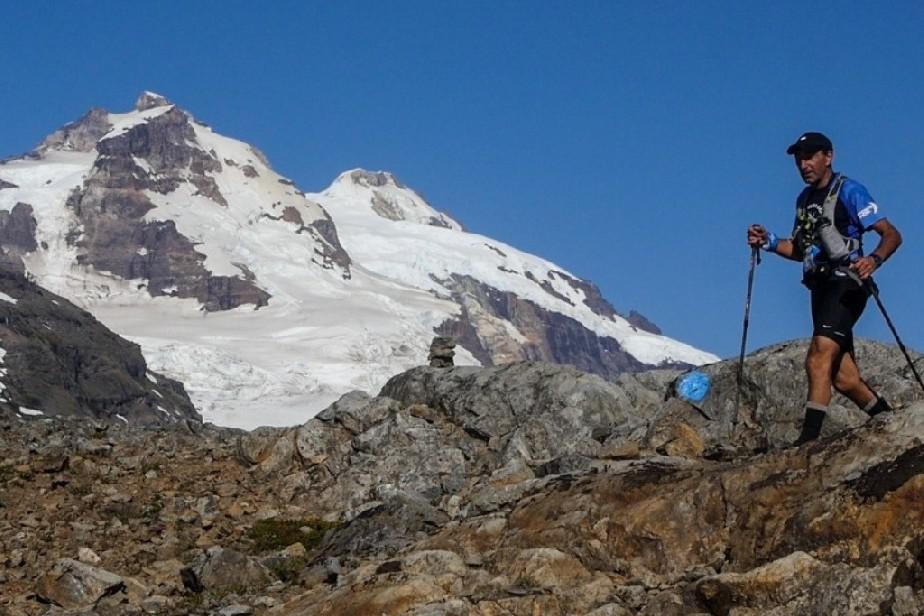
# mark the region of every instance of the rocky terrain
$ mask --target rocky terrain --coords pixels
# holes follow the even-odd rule
[[[612,382],[562,366],[521,362],[499,367],[418,367],[393,377],[375,398],[354,391],[300,427],[240,431],[186,422],[169,426],[141,426],[74,418],[6,418],[0,427],[0,614],[204,614],[486,616],[566,615],[673,615],[920,614],[924,607],[924,398],[914,387],[901,354],[890,346],[861,342],[857,355],[869,381],[898,408],[872,420],[839,398],[820,441],[798,448],[785,447],[797,434],[805,383],[801,367],[805,341],[765,348],[748,357],[741,412],[735,413],[735,362],[708,366],[714,388],[701,405],[685,402],[672,393],[680,371],[667,370],[619,376]],[[436,360],[450,355],[444,344],[433,347]]]

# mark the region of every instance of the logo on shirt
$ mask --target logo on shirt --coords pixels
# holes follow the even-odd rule
[[[869,216],[878,212],[878,205],[874,202],[870,201],[867,206],[858,212],[858,218],[865,218]]]

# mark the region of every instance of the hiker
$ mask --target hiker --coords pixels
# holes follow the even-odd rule
[[[749,225],[747,237],[748,244],[803,264],[803,284],[810,290],[813,333],[805,363],[809,386],[803,426],[794,447],[818,438],[832,395],[832,385],[872,417],[892,408],[862,379],[855,361],[852,329],[865,307],[874,283],[870,276],[892,255],[902,242],[901,234],[887,219],[864,186],[832,170],[834,154],[832,142],[822,133],[806,132],[787,149],[807,187],[797,197],[795,225],[790,239],[783,239],[758,224]],[[863,254],[862,234],[870,230],[880,234],[879,243],[871,253]]]

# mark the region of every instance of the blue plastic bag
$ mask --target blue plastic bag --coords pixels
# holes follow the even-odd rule
[[[711,378],[706,374],[699,371],[691,371],[683,376],[676,384],[676,390],[678,395],[683,399],[692,402],[700,402],[705,399],[709,392],[711,384]]]

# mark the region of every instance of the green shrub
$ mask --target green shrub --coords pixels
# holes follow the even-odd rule
[[[305,568],[309,561],[306,557],[297,557],[295,558],[277,558],[271,559],[263,564],[281,581],[287,583],[292,583],[297,579],[300,572]]]
[[[258,521],[248,532],[248,536],[253,540],[255,551],[260,552],[282,549],[296,543],[301,543],[307,551],[313,549],[319,542],[325,532],[337,526],[336,524],[315,519],[310,520],[266,520]]]

